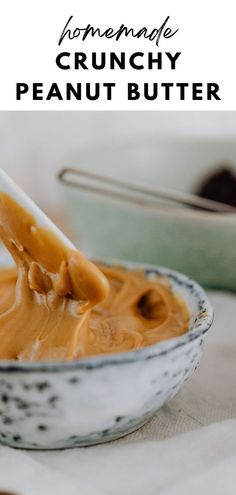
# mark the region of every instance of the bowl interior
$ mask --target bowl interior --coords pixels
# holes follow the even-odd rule
[[[122,266],[127,269],[140,269],[144,271],[146,277],[150,279],[166,276],[169,279],[171,288],[176,294],[180,295],[187,305],[190,315],[189,331],[183,335],[143,348],[139,350],[108,355],[104,355],[86,358],[82,358],[76,361],[68,362],[49,362],[33,363],[9,361],[0,361],[0,370],[5,370],[12,371],[16,370],[27,371],[43,371],[79,369],[95,368],[99,365],[107,365],[119,362],[127,362],[141,360],[149,356],[160,355],[180,346],[184,345],[204,334],[210,327],[213,320],[213,310],[206,294],[202,287],[194,281],[182,274],[167,268],[146,264],[142,264],[133,262],[116,260],[96,260],[100,263],[104,263],[110,266]],[[1,266],[6,266],[6,264],[1,263]]]

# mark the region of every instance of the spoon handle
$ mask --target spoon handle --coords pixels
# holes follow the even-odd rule
[[[8,175],[7,173],[0,168],[0,192],[4,193],[8,195],[12,198],[19,204],[32,214],[39,225],[45,228],[49,229],[54,232],[57,237],[64,243],[64,245],[71,249],[75,249],[74,245],[71,242],[64,234],[33,201]]]

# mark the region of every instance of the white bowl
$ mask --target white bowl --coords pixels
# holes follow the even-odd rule
[[[158,277],[164,275],[169,278],[173,290],[180,294],[187,304],[191,315],[189,330],[185,335],[136,351],[86,358],[71,362],[47,363],[24,363],[5,361],[0,361],[0,441],[4,444],[14,447],[30,449],[56,449],[92,445],[116,439],[140,427],[147,421],[169,400],[177,393],[199,362],[206,333],[211,325],[213,317],[212,308],[204,291],[199,285],[180,273],[156,266],[122,262],[123,267],[143,269],[147,277]]]

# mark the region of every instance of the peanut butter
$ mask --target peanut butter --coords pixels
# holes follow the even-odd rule
[[[188,330],[189,316],[185,303],[171,291],[168,280],[163,277],[148,280],[141,271],[129,271],[116,267],[96,266],[82,256],[78,251],[69,249],[51,232],[38,225],[32,215],[6,194],[0,193],[0,237],[11,254],[15,262],[15,267],[0,270],[0,359],[12,359],[33,361],[50,360],[71,360],[84,356],[133,350],[184,334]]]
[[[189,326],[189,313],[186,305],[182,299],[172,292],[168,278],[159,276],[149,281],[142,271],[129,271],[119,268],[100,266],[100,268],[106,276],[110,285],[110,291],[106,299],[92,309],[89,323],[90,337],[87,343],[86,355],[90,355],[133,350],[148,346],[164,340],[176,337],[186,332]]]
[[[16,266],[16,274],[11,270],[5,270],[1,271],[0,328],[0,359],[40,360],[55,359],[62,360],[75,358],[80,352],[79,346],[83,343],[83,333],[88,333],[88,324],[91,307],[105,298],[108,294],[109,286],[105,277],[96,266],[82,256],[78,251],[69,249],[50,231],[38,225],[32,215],[5,193],[0,193],[0,237],[14,259]]]

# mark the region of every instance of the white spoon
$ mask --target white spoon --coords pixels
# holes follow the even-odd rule
[[[9,177],[7,173],[0,168],[0,192],[3,192],[7,194],[34,216],[37,223],[42,227],[49,229],[70,249],[76,249],[72,242],[68,239],[65,235],[48,217],[34,202],[13,180]]]
[[[87,306],[91,307],[98,303],[105,298],[108,292],[109,285],[107,279],[98,268],[81,254],[73,244],[47,216],[29,197],[26,193],[22,191],[6,173],[0,168],[0,192],[7,194],[32,215],[38,225],[49,230],[70,250],[76,251],[77,253],[76,264],[73,260],[74,268],[73,267],[74,278],[73,283],[87,298],[89,302]]]

